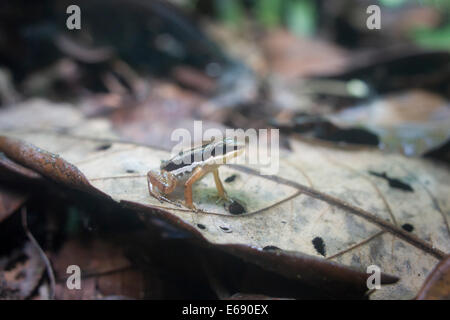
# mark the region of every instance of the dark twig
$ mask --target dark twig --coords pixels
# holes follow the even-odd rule
[[[22,224],[26,234],[29,239],[35,246],[38,250],[40,255],[46,266],[47,272],[50,282],[50,298],[52,301],[55,297],[55,289],[56,283],[53,270],[50,262],[48,258],[43,250],[28,228],[27,219],[27,212],[26,207],[21,207]]]

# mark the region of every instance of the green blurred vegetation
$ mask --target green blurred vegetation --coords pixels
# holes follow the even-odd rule
[[[413,39],[419,46],[431,49],[435,49],[450,50],[450,23],[447,23],[445,26],[438,29],[434,29],[422,28],[415,30],[412,34]]]
[[[213,11],[213,17],[231,27],[237,28],[241,28],[244,22],[249,19],[259,24],[263,28],[267,29],[276,28],[281,26],[286,28],[293,33],[300,36],[314,36],[318,28],[320,10],[316,0],[213,0],[211,4]],[[410,39],[422,47],[433,49],[450,49],[450,23],[445,23],[441,27],[432,29],[418,28],[412,31],[409,35]],[[445,19],[448,19],[450,15],[450,0],[375,0],[374,3],[379,5],[387,10],[401,10],[412,5],[423,7],[432,7],[442,12]],[[173,0],[190,10],[195,11],[200,0]]]
[[[317,20],[317,16],[316,4],[314,0],[261,0],[253,1],[248,11],[248,7],[243,0],[215,0],[214,5],[215,12],[218,18],[226,24],[238,27],[242,25],[244,19],[247,19],[250,13],[255,21],[261,24],[261,26],[268,29],[283,26],[287,27],[292,32],[299,35],[309,36],[313,35],[316,29]]]

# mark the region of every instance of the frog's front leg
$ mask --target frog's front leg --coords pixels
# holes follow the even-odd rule
[[[191,209],[196,210],[196,209],[193,203],[192,188],[193,184],[197,181],[201,179],[204,175],[208,173],[208,171],[203,168],[199,167],[195,169],[190,177],[186,182],[184,191],[185,203],[186,206]]]
[[[163,170],[152,170],[147,173],[148,188],[150,195],[156,198],[162,202],[163,200],[170,203],[174,202],[163,196],[170,194],[176,188],[177,181],[173,174],[167,171]]]

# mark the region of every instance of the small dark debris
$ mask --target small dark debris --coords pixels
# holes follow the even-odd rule
[[[314,247],[318,253],[324,256],[326,255],[325,248],[325,244],[322,238],[320,237],[315,237],[312,241]]]
[[[402,227],[405,231],[410,232],[412,232],[414,229],[413,225],[406,223],[402,225]]]
[[[233,231],[229,228],[224,226],[220,226],[220,229],[226,233],[230,233]]]
[[[20,280],[25,279],[26,275],[25,271],[23,270],[20,271],[20,272],[16,274],[14,278],[16,279],[14,280]]]
[[[202,224],[197,224],[198,228],[199,228],[203,230],[207,228]]]
[[[225,179],[225,182],[228,183],[233,182],[237,176],[238,175],[234,174],[230,176]]]
[[[56,128],[56,132],[60,134],[67,134],[69,133],[69,129],[65,127],[61,127],[63,128]]]
[[[345,143],[355,145],[366,145],[379,146],[379,140],[378,136],[374,133],[366,129],[354,128],[340,128],[329,122],[325,121],[321,122],[319,120],[313,128],[314,134],[317,138],[322,139],[327,141]]]
[[[245,208],[242,205],[237,202],[233,200],[229,207],[229,211],[231,214],[238,215],[246,212]]]
[[[98,151],[102,151],[107,150],[110,148],[111,148],[112,145],[110,144],[104,144],[99,146],[95,149]]]
[[[4,268],[5,271],[9,271],[12,270],[19,264],[25,263],[29,258],[26,254],[20,254],[20,255],[8,262]]]
[[[378,173],[373,171],[369,171],[370,174],[384,179],[388,181],[390,187],[402,190],[408,192],[414,192],[414,190],[409,184],[405,183],[398,179],[388,177],[386,173],[385,172],[381,173]]]
[[[281,250],[281,249],[275,246],[271,245],[267,246],[266,246],[262,249],[265,251]]]
[[[127,173],[136,173],[136,171],[131,169],[126,170]]]

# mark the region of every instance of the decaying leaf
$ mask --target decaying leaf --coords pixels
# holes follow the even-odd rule
[[[70,239],[52,260],[58,280],[56,288],[56,295],[57,299],[99,299],[111,296],[119,296],[128,297],[136,299],[149,298],[160,298],[159,285],[159,280],[156,276],[150,277],[142,271],[136,269],[125,256],[123,250],[114,245],[103,241],[95,240],[88,243],[83,242],[76,239]],[[80,283],[82,290],[71,290],[67,288],[66,282],[68,278],[72,273],[67,274],[67,267],[71,265],[76,265],[80,267],[81,277]]]
[[[15,299],[27,299],[37,286],[45,270],[45,265],[38,250],[31,242],[27,242],[24,246],[23,250],[15,251],[8,257],[4,257],[0,259],[0,298]]]
[[[112,198],[124,205],[142,211],[144,216],[155,214],[191,232],[209,243],[288,277],[323,285],[324,289],[341,286],[349,290],[366,291],[366,266],[377,265],[383,273],[381,283],[394,283],[397,279],[387,274],[393,274],[401,279],[397,284],[383,287],[370,296],[376,299],[413,298],[434,266],[450,251],[449,220],[450,204],[448,199],[450,175],[447,169],[426,160],[412,159],[397,155],[364,150],[346,151],[311,145],[291,140],[292,152],[281,152],[279,174],[272,176],[260,175],[257,167],[243,166],[228,166],[220,169],[221,178],[235,177],[224,184],[228,194],[244,206],[247,213],[231,215],[217,199],[212,177],[207,176],[194,187],[195,204],[206,212],[197,213],[165,203],[161,203],[148,194],[146,175],[147,171],[158,167],[161,160],[168,158],[169,152],[130,143],[87,137],[90,132],[84,131],[82,137],[68,130],[63,134],[49,130],[24,131],[20,129],[1,133],[9,136],[0,138],[0,150],[10,159],[60,183]]]
[[[288,78],[293,79],[300,76],[309,76],[342,71],[348,62],[348,53],[343,49],[321,41],[297,37],[283,30],[278,30],[268,34],[262,43],[271,71],[282,75]]]
[[[42,180],[42,176],[39,174],[29,169],[14,162],[9,159],[2,153],[0,153],[0,180],[3,182],[8,182],[12,181],[16,183],[20,177],[30,180],[37,181]]]
[[[380,98],[369,104],[346,109],[329,117],[333,123],[344,128],[361,126],[378,135],[383,149],[402,152],[407,155],[420,155],[446,142],[450,137],[450,113],[449,102],[439,95],[422,90],[412,90]]]
[[[4,186],[0,184],[0,222],[1,222],[8,217],[20,207],[27,199],[27,195],[23,193]]]
[[[450,256],[447,257],[439,263],[428,277],[423,286],[419,292],[416,298],[420,300],[450,300]]]

